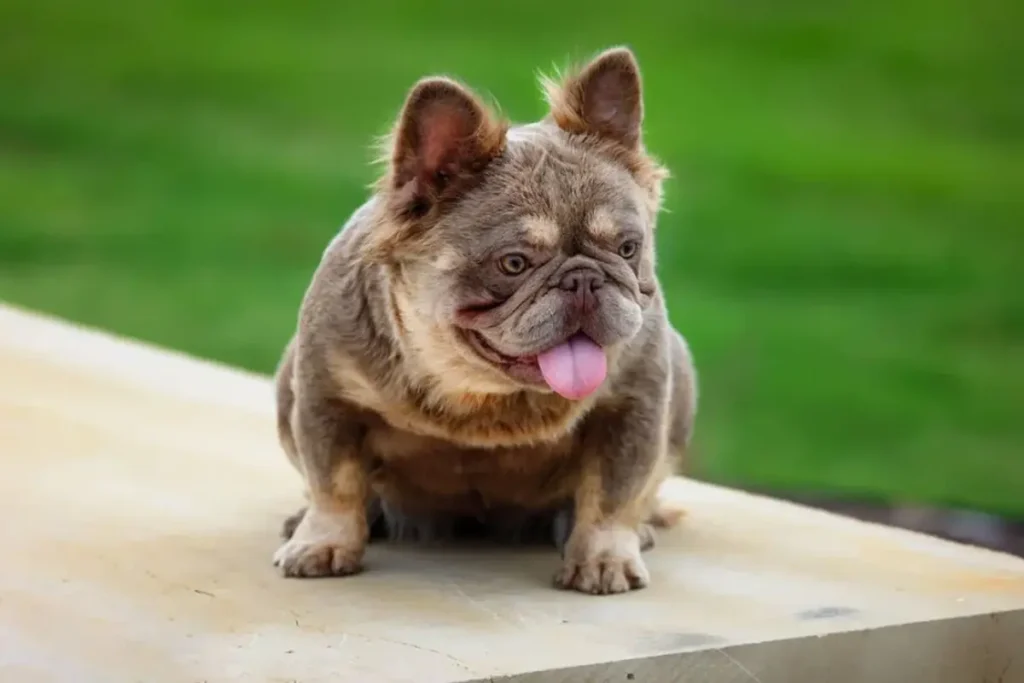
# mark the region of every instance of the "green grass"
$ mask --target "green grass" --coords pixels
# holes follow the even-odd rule
[[[660,232],[660,269],[674,321],[692,340],[704,384],[697,448],[699,475],[724,482],[957,504],[1024,513],[1024,88],[1023,5],[1002,0],[881,2],[749,1],[520,2],[489,14],[480,3],[231,3],[222,1],[8,0],[0,4],[0,298],[259,371],[270,371],[294,323],[297,304],[324,245],[366,192],[370,139],[387,128],[412,80],[431,72],[453,73],[498,99],[509,116],[525,121],[543,113],[533,73],[612,44],[629,43],[638,51],[646,78],[649,146],[675,171]]]

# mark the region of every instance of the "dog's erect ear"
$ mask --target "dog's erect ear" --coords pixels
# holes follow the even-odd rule
[[[391,163],[389,182],[402,209],[413,217],[423,216],[440,199],[464,187],[468,179],[482,171],[486,165],[503,151],[506,128],[469,90],[448,78],[434,77],[419,81],[409,93],[392,139]]]
[[[551,111],[551,117],[559,127],[571,133],[593,135],[616,142],[631,150],[640,146],[643,114],[642,90],[639,66],[633,54],[628,48],[620,47],[602,52],[581,70],[569,76],[560,83],[546,80],[544,84]]]

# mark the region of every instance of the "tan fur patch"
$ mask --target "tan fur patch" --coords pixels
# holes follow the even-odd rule
[[[464,256],[454,249],[446,246],[439,249],[433,263],[434,267],[443,272],[450,272],[456,270],[464,260]]]
[[[326,503],[332,509],[343,513],[347,513],[354,509],[362,511],[365,507],[367,492],[367,484],[365,472],[361,463],[353,459],[346,459],[339,463],[332,477],[333,497],[330,501],[313,501],[321,507],[327,507],[322,503]]]
[[[600,469],[601,462],[595,458],[584,464],[575,498],[575,508],[577,524],[586,525],[596,525],[602,518],[602,483]]]
[[[526,240],[533,246],[541,250],[553,248],[558,242],[561,236],[561,231],[558,225],[554,221],[549,218],[541,216],[528,216],[522,221],[526,232]]]
[[[619,227],[611,214],[605,208],[599,208],[592,213],[587,229],[590,234],[597,239],[603,242],[611,242],[619,235]]]
[[[336,349],[332,349],[327,352],[326,361],[327,368],[334,385],[340,388],[340,397],[350,401],[356,405],[372,410],[377,410],[384,402],[379,390],[363,373],[354,359]]]
[[[461,352],[462,346],[452,330],[438,327],[418,310],[404,287],[399,284],[393,291],[394,307],[407,332],[404,336],[412,371],[419,370],[424,378],[429,377],[435,386],[439,398],[445,399],[470,393],[493,394],[511,393],[517,388],[491,367],[470,360],[465,353]]]

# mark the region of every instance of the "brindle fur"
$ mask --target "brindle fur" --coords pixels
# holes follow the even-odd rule
[[[370,199],[355,212],[325,252],[302,302],[296,334],[286,349],[277,374],[278,424],[282,447],[305,480],[309,505],[288,519],[275,561],[287,576],[344,575],[360,571],[366,543],[375,538],[423,540],[475,534],[525,542],[545,539],[563,550],[556,584],[588,593],[615,593],[645,586],[649,578],[639,551],[654,545],[653,526],[673,524],[679,511],[659,509],[656,488],[675,468],[690,440],[696,405],[695,373],[685,340],[669,325],[654,266],[654,234],[665,172],[645,150],[640,136],[643,113],[639,68],[630,50],[616,47],[559,81],[545,81],[551,112],[539,122],[510,128],[463,86],[447,78],[424,78],[411,91],[388,144],[387,170]],[[507,373],[475,352],[463,334],[473,329],[509,357],[534,354],[581,330],[606,349],[610,373],[596,395],[574,402]],[[527,253],[535,266],[516,278],[500,272],[494,262],[510,249]],[[640,240],[640,252],[628,260],[615,251],[626,237]],[[572,284],[582,273],[595,283],[590,289]]]

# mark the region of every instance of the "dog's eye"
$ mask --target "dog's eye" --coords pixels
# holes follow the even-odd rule
[[[507,275],[514,276],[522,274],[528,267],[529,263],[526,257],[520,254],[509,254],[499,258],[498,265],[502,272]]]
[[[618,253],[621,258],[628,260],[634,257],[637,253],[639,249],[639,243],[633,239],[625,242],[619,246]]]

